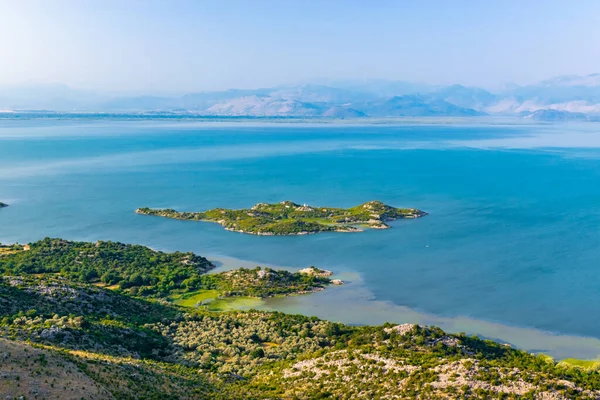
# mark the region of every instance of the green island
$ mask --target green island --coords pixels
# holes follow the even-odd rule
[[[312,268],[298,276],[269,269],[239,269],[220,274],[208,273],[214,267],[206,258],[190,253],[161,253],[146,247],[109,242],[84,243],[53,238],[26,245],[1,246],[0,263],[0,394],[3,398],[118,399],[518,399],[595,399],[600,397],[600,373],[596,363],[574,360],[556,362],[547,356],[531,354],[496,342],[462,334],[450,334],[431,326],[387,323],[380,326],[352,326],[307,316],[253,310],[216,312],[201,307],[181,306],[168,298],[203,289],[235,295],[271,296],[281,294],[281,287],[291,287],[291,293],[324,284],[328,272]],[[200,282],[205,276],[211,283],[212,289]],[[272,279],[262,280],[267,273]]]
[[[0,201],[0,208],[8,207],[8,204],[4,203]]]
[[[137,214],[156,216],[182,220],[217,222],[227,230],[243,233],[259,235],[299,235],[323,232],[361,232],[363,228],[386,229],[391,227],[385,222],[406,218],[418,218],[427,214],[421,210],[410,208],[397,208],[384,204],[379,201],[370,201],[349,209],[302,205],[289,201],[285,201],[273,204],[259,203],[249,209],[234,210],[217,208],[202,212],[181,212],[171,209],[152,209],[145,207],[136,210]]]

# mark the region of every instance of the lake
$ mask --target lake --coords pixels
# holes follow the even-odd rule
[[[486,120],[373,124],[221,122],[101,119],[82,119],[0,120],[0,200],[11,205],[0,211],[0,242],[28,242],[48,236],[76,240],[111,240],[142,244],[165,251],[192,251],[221,262],[226,267],[257,264],[300,268],[311,265],[332,270],[349,284],[307,296],[266,300],[258,308],[300,312],[354,324],[392,322],[432,323],[452,331],[466,331],[558,357],[596,358],[600,351],[600,124],[550,125]],[[266,237],[227,232],[217,224],[173,220],[135,215],[136,207],[173,208],[182,211],[200,211],[214,207],[246,208],[260,202],[278,202],[284,200],[320,206],[349,207],[374,199],[399,207],[415,207],[430,213],[424,218],[391,222],[393,229],[283,237]]]

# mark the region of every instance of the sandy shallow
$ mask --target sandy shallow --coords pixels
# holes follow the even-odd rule
[[[268,311],[279,311],[292,314],[302,314],[353,325],[378,325],[386,322],[401,323],[413,323],[438,326],[448,332],[456,333],[463,332],[490,339],[532,352],[548,354],[556,359],[575,358],[593,360],[600,359],[600,338],[558,334],[527,327],[512,326],[494,322],[470,318],[466,316],[445,317],[424,313],[386,301],[377,300],[363,282],[359,273],[344,271],[338,273],[334,270],[334,278],[344,280],[345,286],[331,286],[325,290],[307,295],[262,299],[253,303],[251,308]],[[296,271],[300,268],[270,265],[218,255],[208,258],[219,266],[210,273],[220,272],[243,267],[252,268],[258,265],[274,268]],[[318,266],[327,269],[327,266]]]

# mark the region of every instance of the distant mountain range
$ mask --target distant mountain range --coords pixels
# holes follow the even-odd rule
[[[561,110],[547,109],[539,110],[532,113],[526,114],[524,117],[528,119],[540,121],[591,121],[598,119],[594,116],[589,116],[583,113],[562,111]]]
[[[234,89],[217,92],[192,93],[181,96],[118,96],[71,89],[62,85],[0,88],[0,110],[10,111],[44,110],[62,112],[98,112],[121,113],[158,112],[206,116],[267,117],[310,117],[333,118],[457,116],[506,115],[544,121],[572,120],[579,121],[600,120],[600,73],[584,76],[561,76],[526,86],[510,85],[495,93],[481,88],[460,85],[438,86],[397,81],[374,80],[364,81],[342,81],[321,85],[314,84],[245,90]]]

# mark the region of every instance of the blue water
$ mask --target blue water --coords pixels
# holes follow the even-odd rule
[[[0,200],[12,205],[0,211],[0,242],[29,242],[48,236],[82,240],[108,239],[144,244],[163,250],[191,250],[204,255],[222,255],[269,264],[302,267],[309,265],[357,273],[374,298],[442,317],[460,316],[560,333],[600,338],[600,145],[600,125],[501,125],[447,124],[379,125],[227,124],[172,121],[0,120]],[[359,234],[331,233],[297,237],[260,237],[227,232],[217,225],[139,216],[132,211],[142,206],[200,210],[216,207],[238,208],[290,199],[299,203],[344,207],[376,199],[396,206],[417,207],[430,213],[423,219],[393,222],[393,229],[368,231]]]

